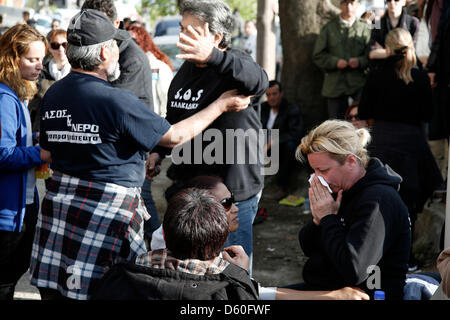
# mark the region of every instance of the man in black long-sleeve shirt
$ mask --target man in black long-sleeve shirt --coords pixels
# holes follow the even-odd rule
[[[183,17],[181,24],[181,31],[177,46],[182,50],[178,58],[186,60],[174,78],[169,89],[166,119],[171,123],[177,122],[201,110],[227,90],[236,89],[242,95],[259,97],[264,93],[268,86],[268,79],[264,70],[242,51],[230,48],[232,28],[232,13],[228,6],[221,1],[199,1],[185,0],[180,7],[180,12]],[[261,123],[257,114],[252,107],[233,116],[226,115],[219,118],[203,133],[203,140],[207,140],[205,134],[212,134],[216,146],[223,145],[211,151],[205,141],[199,141],[200,148],[195,142],[184,148],[181,163],[171,165],[167,175],[176,182],[183,181],[200,174],[211,174],[221,176],[234,195],[239,212],[239,229],[229,236],[226,245],[240,244],[251,258],[252,248],[252,224],[258,208],[258,203],[263,187],[263,161],[250,161],[258,157],[258,149],[253,143],[261,128]],[[169,154],[171,150],[156,147],[148,163],[151,170],[161,157]],[[176,162],[179,151],[174,150],[171,160]],[[239,139],[244,135],[249,135],[250,139]],[[206,159],[209,154],[214,159]]]
[[[277,176],[277,185],[278,189],[271,196],[272,199],[279,200],[287,194],[289,186],[290,177],[295,166],[295,151],[300,141],[303,131],[303,121],[300,109],[297,105],[291,103],[285,98],[281,83],[275,80],[270,81],[268,90],[266,91],[267,101],[261,105],[261,120],[263,128],[268,130],[268,141],[266,147],[267,150],[272,150],[272,144],[276,142],[279,146],[279,155],[280,161],[279,170]],[[278,130],[279,134],[278,141],[275,141],[270,133],[273,129]]]

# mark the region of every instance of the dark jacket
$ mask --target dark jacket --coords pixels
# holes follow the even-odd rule
[[[258,293],[257,284],[252,281],[245,270],[235,265],[230,263],[222,273],[213,275],[196,275],[173,270],[151,268],[130,263],[121,263],[113,266],[100,281],[94,290],[92,297],[93,300],[258,300]]]
[[[385,291],[387,299],[402,299],[410,248],[410,226],[407,209],[399,196],[397,191],[401,178],[387,166],[383,166],[379,159],[373,158],[369,163],[365,176],[358,181],[348,190],[343,193],[342,201],[337,216],[333,214],[323,217],[318,227],[312,221],[302,229],[299,234],[300,245],[308,258],[303,270],[303,278],[306,284],[315,289],[330,290],[350,286],[356,286],[373,295],[373,290],[368,289],[366,281],[370,275],[367,270],[371,265],[380,267],[381,289]],[[369,281],[369,285],[374,282]]]
[[[273,126],[273,129],[279,129],[279,143],[281,144],[288,141],[294,141],[299,143],[303,133],[303,121],[301,112],[298,106],[294,104],[290,103],[284,98],[283,98],[280,105],[278,113]],[[267,102],[264,102],[261,106],[261,117],[262,127],[267,130],[267,122],[269,118],[271,108]]]
[[[129,90],[141,100],[153,111],[152,80],[152,75],[147,56],[144,52],[131,38],[120,42],[119,44],[120,56],[119,54],[120,77],[111,83],[113,87],[116,87]]]
[[[443,2],[444,6],[439,22],[438,33],[435,40],[432,45],[431,52],[428,60],[427,67],[428,71],[436,73],[436,81],[438,85],[437,89],[438,95],[438,100],[435,118],[438,121],[435,121],[438,131],[436,135],[438,139],[444,138],[450,136],[450,0],[448,0]]]
[[[423,122],[429,122],[432,114],[431,109],[432,100],[430,83],[427,75],[424,71],[414,68],[411,71],[413,81],[407,85],[403,80],[398,77],[395,69],[395,65],[401,58],[397,56],[390,56],[381,63],[379,68],[373,70],[369,73],[361,98],[358,110],[359,117],[362,119],[371,119],[405,123],[419,125]]]
[[[242,94],[247,96],[252,95],[259,97],[263,95],[268,87],[268,78],[264,70],[247,54],[240,50],[234,49],[228,49],[224,52],[215,48],[206,68],[201,68],[188,61],[184,62],[172,81],[169,90],[166,120],[173,124],[189,117],[208,106],[218,98],[223,93],[229,90],[236,89]],[[237,112],[224,113],[213,122],[204,132],[213,129],[218,130],[223,138],[223,147],[222,154],[218,156],[223,161],[210,164],[205,162],[202,157],[200,162],[195,160],[195,156],[201,155],[212,141],[203,141],[201,153],[195,148],[196,141],[189,142],[189,147],[191,151],[190,163],[174,164],[168,169],[168,177],[176,181],[185,181],[197,175],[204,174],[211,174],[221,176],[237,201],[247,200],[255,195],[263,188],[262,161],[252,163],[248,160],[243,163],[242,159],[243,153],[247,153],[245,159],[250,159],[257,157],[258,146],[255,140],[261,128],[261,122],[254,108],[248,107],[247,109]],[[227,132],[238,135],[239,131],[253,134],[252,139],[235,139],[236,143],[232,144],[234,152],[226,142],[227,133]],[[165,155],[169,154],[171,149],[156,146],[153,151]]]

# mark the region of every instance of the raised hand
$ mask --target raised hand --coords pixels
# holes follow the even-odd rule
[[[179,35],[179,40],[176,45],[182,52],[176,56],[176,58],[190,61],[196,63],[204,64],[208,62],[212,54],[214,47],[214,35],[211,35],[209,31],[209,26],[206,22],[202,28],[194,29],[190,24],[186,29],[186,33],[182,32]]]

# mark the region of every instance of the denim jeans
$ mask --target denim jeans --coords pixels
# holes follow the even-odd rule
[[[257,212],[258,208],[258,204],[261,197],[262,191],[254,196],[244,201],[236,202],[236,206],[237,206],[239,210],[238,214],[239,220],[239,225],[238,229],[234,232],[229,234],[228,238],[224,246],[225,247],[233,245],[241,245],[244,249],[250,259],[250,264],[249,271],[250,277],[252,273],[252,262],[253,240],[253,222]]]
[[[149,240],[150,243],[152,234],[155,230],[159,228],[160,223],[157,210],[151,192],[151,186],[152,180],[145,179],[142,187],[141,194],[148,212],[151,216],[151,218],[144,222],[144,238]]]

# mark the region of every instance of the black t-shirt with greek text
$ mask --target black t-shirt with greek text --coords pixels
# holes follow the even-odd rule
[[[145,174],[144,164],[147,153],[159,142],[161,138],[169,129],[170,125],[167,121],[148,109],[146,105],[129,91],[113,87],[106,81],[89,75],[72,71],[69,75],[54,84],[47,92],[42,101],[41,110],[40,144],[42,148],[51,152],[52,158],[51,169],[83,179],[114,183],[127,187],[141,187]]]

